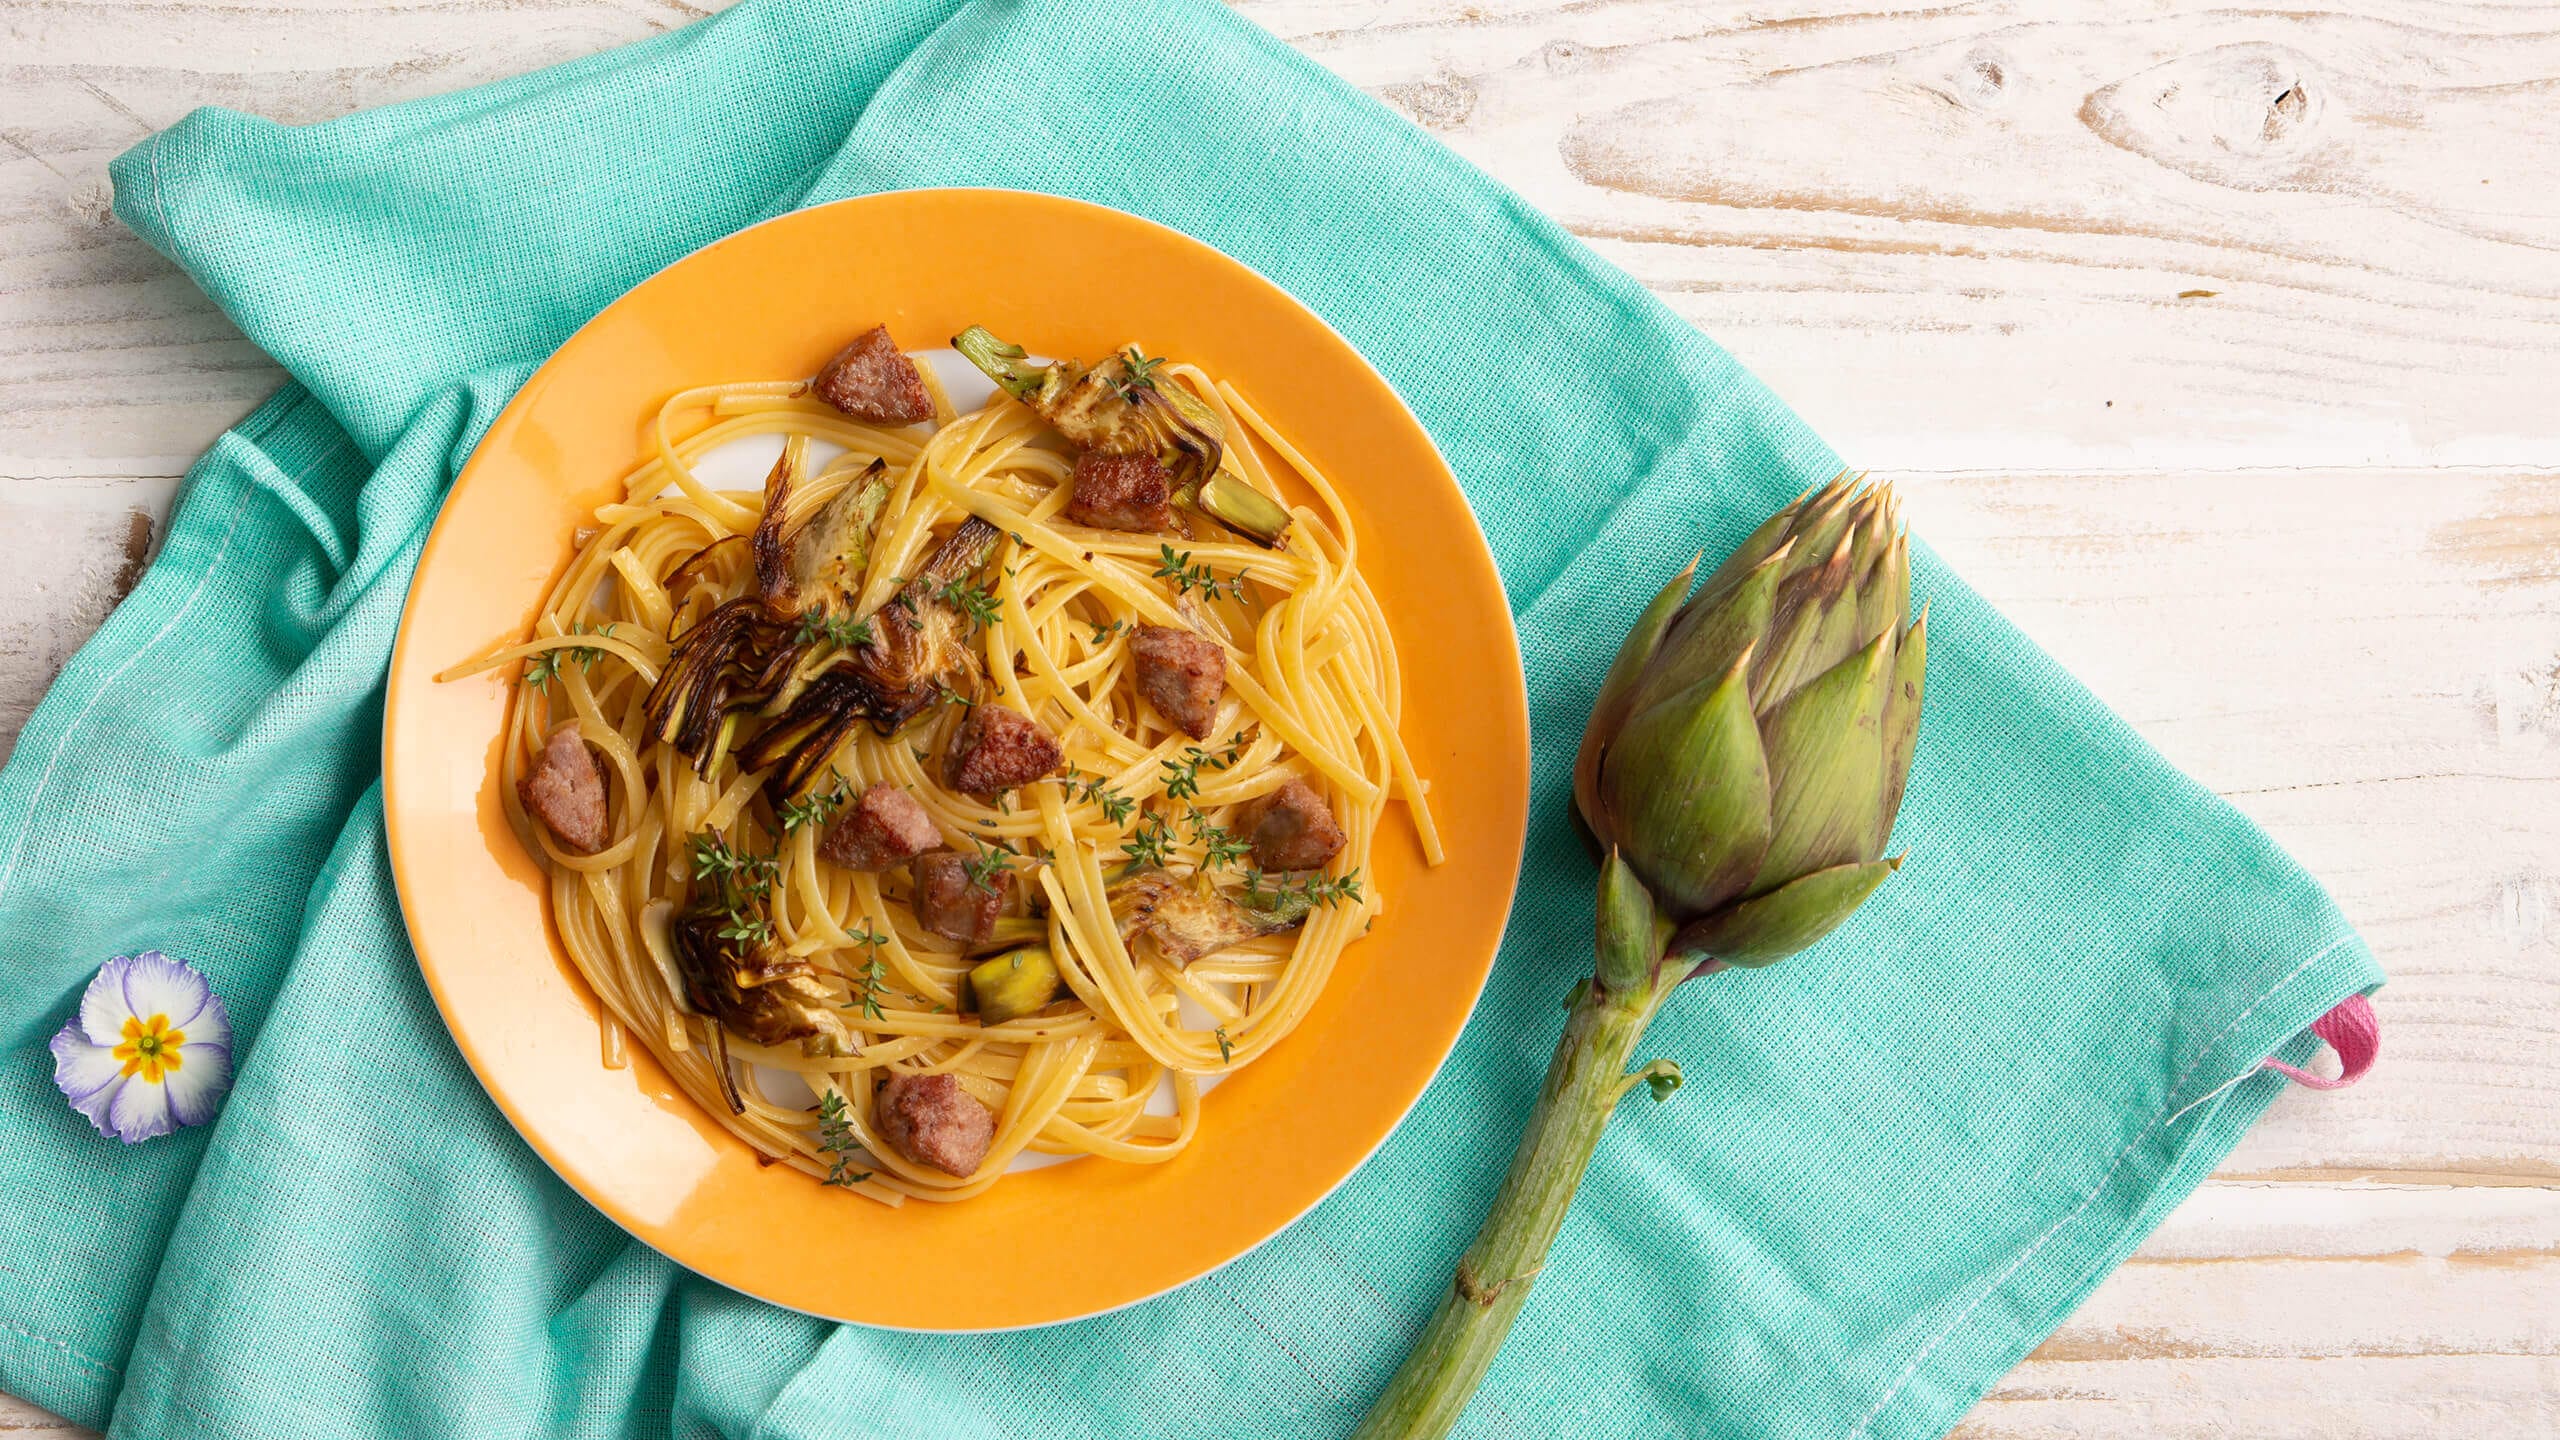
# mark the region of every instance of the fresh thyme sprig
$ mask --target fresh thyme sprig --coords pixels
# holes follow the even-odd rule
[[[974,891],[991,894],[996,893],[995,875],[1007,869],[1010,856],[1007,852],[981,845],[976,854],[965,862],[969,888]]]
[[[871,1171],[856,1172],[851,1169],[854,1154],[859,1148],[859,1142],[853,1130],[845,1102],[840,1093],[830,1090],[821,1100],[819,1108],[818,1147],[834,1156],[825,1184],[850,1188],[872,1178]]]
[[[824,640],[846,650],[866,647],[873,643],[874,633],[869,621],[839,616],[823,608],[812,611],[801,617],[795,636],[796,643],[806,644]]]
[[[1001,613],[1001,604],[990,591],[966,578],[945,583],[939,593],[942,600],[963,614],[976,628],[992,625]]]
[[[1303,902],[1309,909],[1348,902],[1357,904],[1363,899],[1357,868],[1335,878],[1313,873],[1293,878],[1286,876],[1270,877],[1258,868],[1250,868],[1246,877],[1246,901],[1256,909],[1277,909],[1290,902]],[[1266,889],[1266,881],[1274,882]]]
[[[1242,861],[1252,850],[1251,842],[1210,821],[1203,813],[1194,808],[1186,817],[1194,841],[1203,847],[1201,869],[1212,870],[1231,867]]]
[[[1167,862],[1170,837],[1164,816],[1149,813],[1121,846],[1133,868],[1163,867]]]
[[[1060,782],[1070,796],[1081,801],[1098,805],[1107,821],[1115,826],[1124,826],[1135,809],[1135,801],[1113,789],[1103,777],[1087,774],[1070,764],[1059,775]]]
[[[1170,799],[1195,799],[1199,792],[1199,774],[1201,770],[1221,771],[1232,767],[1241,756],[1245,737],[1240,733],[1232,737],[1225,751],[1214,753],[1196,745],[1187,747],[1179,759],[1167,758],[1159,762],[1164,774],[1164,792]]]
[[[1215,601],[1224,592],[1239,600],[1244,599],[1246,578],[1241,572],[1229,580],[1221,581],[1206,562],[1194,564],[1190,551],[1177,551],[1168,543],[1160,543],[1160,564],[1153,573],[1155,577],[1173,581],[1177,594],[1198,590],[1204,600]]]
[[[1158,381],[1155,373],[1166,361],[1160,357],[1149,358],[1133,346],[1121,354],[1123,373],[1115,378],[1112,382],[1123,400],[1134,402],[1139,391],[1158,388]]]
[[[712,902],[723,918],[718,937],[749,946],[760,946],[771,938],[772,930],[760,907],[780,872],[777,858],[736,851],[716,832],[703,831],[690,838],[693,877],[713,884]]]
[[[1222,1063],[1232,1064],[1232,1048],[1230,1039],[1224,1026],[1220,1025],[1213,1031],[1221,1054]]]
[[[853,800],[855,795],[850,780],[837,769],[830,767],[835,782],[830,790],[812,791],[779,807],[778,814],[785,834],[789,835],[808,825],[824,823],[845,805]]]
[[[1114,619],[1106,623],[1093,626],[1092,646],[1097,649],[1108,643],[1113,636],[1129,626],[1130,622],[1125,619]]]
[[[588,670],[605,653],[600,647],[570,646],[546,650],[528,660],[523,674],[524,682],[536,688],[545,688],[559,672],[564,662],[579,664],[581,670]],[[611,637],[616,625],[609,622],[597,628],[581,623],[571,627],[570,634]]]
[[[887,979],[884,958],[875,952],[865,966],[864,985],[861,1006],[865,1019],[879,1020],[886,1018],[878,1000],[886,993]]]

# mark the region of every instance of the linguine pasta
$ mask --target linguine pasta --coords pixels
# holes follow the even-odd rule
[[[1200,1127],[1203,1083],[1253,1062],[1295,1028],[1386,899],[1369,882],[1373,841],[1391,802],[1402,802],[1430,862],[1442,857],[1423,787],[1399,736],[1400,682],[1393,639],[1358,567],[1359,539],[1334,488],[1234,390],[1187,366],[1163,364],[1151,376],[1213,413],[1226,438],[1218,476],[1278,500],[1273,468],[1285,464],[1313,496],[1270,549],[1187,506],[1164,534],[1095,529],[1066,518],[1076,452],[1037,411],[1000,389],[985,406],[959,414],[925,368],[934,418],[909,427],[864,424],[791,382],[713,385],[669,397],[650,428],[653,452],[596,513],[526,639],[438,677],[512,668],[502,776],[509,816],[549,875],[550,914],[563,947],[603,1004],[603,1064],[644,1047],[693,1099],[760,1154],[885,1202],[964,1199],[991,1187],[1025,1153],[1154,1164],[1181,1152]],[[705,767],[653,727],[649,702],[688,633],[722,605],[758,592],[751,537],[778,493],[790,527],[864,483],[887,488],[865,555],[842,581],[849,612],[776,643],[806,642],[795,675],[915,592],[909,582],[971,516],[999,533],[976,578],[946,586],[965,623],[968,680],[895,728],[856,724],[794,794],[777,793],[782,766],[742,769],[739,753],[771,715],[742,710]],[[844,869],[822,855],[822,839],[858,794],[883,783],[912,795],[976,884],[1008,880],[994,942],[955,941],[920,921],[914,866]],[[678,934],[690,915],[744,982],[775,968],[794,969],[837,1040],[759,1045],[689,1001]],[[892,1144],[874,1087],[888,1075],[948,1075],[995,1119],[984,1160],[964,1179]],[[975,705],[1027,715],[1054,737],[1065,759],[1052,775],[987,798],[950,788],[942,760]],[[1225,686],[1204,739],[1178,729],[1140,694],[1131,647],[1139,626],[1182,627],[1224,649]],[[573,721],[602,775],[608,820],[600,850],[578,854],[528,811],[517,788],[561,722]],[[1243,831],[1251,804],[1300,779],[1328,802],[1345,841],[1321,870],[1278,876],[1256,868]],[[1131,914],[1138,881],[1244,913],[1298,917],[1189,959]],[[1054,999],[994,1024],[968,976],[1009,943],[1037,948],[1056,969]],[[706,452],[755,435],[783,438],[776,485],[763,494],[714,490],[693,469]]]

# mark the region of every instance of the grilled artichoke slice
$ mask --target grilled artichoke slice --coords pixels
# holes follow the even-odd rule
[[[717,912],[699,911],[676,918],[668,930],[687,1005],[728,1031],[757,1044],[773,1046],[799,1041],[810,1054],[848,1056],[860,1053],[859,1043],[837,1014],[812,965],[763,945],[742,953],[737,944],[718,935],[723,920]]]
[[[814,673],[785,679],[797,691],[778,694],[783,706],[763,731],[737,751],[740,765],[749,770],[780,766],[771,781],[773,795],[791,797],[819,774],[855,725],[866,718],[884,735],[893,734],[951,690],[973,689],[979,663],[970,641],[972,621],[945,596],[951,586],[978,571],[994,551],[1001,532],[972,516],[951,533],[891,601],[871,616],[868,641],[830,658]]]
[[[1197,486],[1217,470],[1225,445],[1223,427],[1215,414],[1175,384],[1159,382],[1152,372],[1156,364],[1133,349],[1119,352],[1089,368],[1071,360],[1042,365],[1027,362],[1025,349],[1002,341],[983,327],[973,326],[953,338],[953,347],[1077,446],[1112,454],[1156,456],[1176,487]]]
[[[1187,880],[1165,870],[1152,868],[1136,872],[1111,887],[1112,911],[1124,942],[1143,934],[1151,935],[1164,957],[1183,965],[1239,943],[1292,929],[1303,923],[1310,907],[1302,899],[1286,900],[1269,909],[1248,906],[1195,873]]]
[[[876,460],[813,514],[786,530],[788,503],[796,483],[791,471],[793,454],[787,450],[768,479],[766,506],[752,539],[760,595],[769,613],[778,620],[796,618],[814,611],[849,615],[866,567],[873,538],[891,488],[885,461]]]

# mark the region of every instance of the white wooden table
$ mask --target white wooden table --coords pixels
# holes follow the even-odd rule
[[[2560,1435],[2560,186],[2560,3],[2316,0],[2279,12],[2163,0],[1982,1],[1873,11],[1826,0],[1246,0],[1246,13],[1413,118],[1560,219],[1750,363],[1851,457],[1901,479],[1915,523],[1956,566],[2176,760],[2268,828],[2329,884],[2389,967],[2382,1066],[2354,1091],[2287,1094],[2214,1179],[1964,1423],[1962,1436],[2351,1437]],[[185,464],[282,378],[187,282],[108,215],[107,160],[199,103],[306,121],[486,80],[649,34],[701,13],[683,0],[0,0],[0,729],[3,750],[53,673],[133,581]],[[0,1396],[0,1431],[77,1431]]]

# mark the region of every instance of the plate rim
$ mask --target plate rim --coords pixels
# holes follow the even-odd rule
[[[559,341],[494,416],[445,490],[408,580],[386,669],[379,753],[386,850],[404,935],[440,1020],[480,1090],[551,1173],[626,1236],[684,1271],[759,1302],[828,1322],[895,1334],[988,1335],[1026,1332],[1097,1319],[1163,1298],[1246,1259],[1295,1227],[1363,1170],[1406,1123],[1441,1078],[1472,1024],[1508,934],[1525,864],[1534,730],[1516,618],[1480,516],[1435,436],[1371,359],[1317,310],[1256,267],[1199,237],[1143,215],[1072,196],[998,186],[927,186],[875,192],[790,209],[720,235],[663,264],[619,293]],[[662,277],[708,252],[764,228],[808,221],[809,216],[931,196],[988,196],[1091,212],[1158,232],[1176,245],[1196,248],[1265,286],[1330,335],[1365,369],[1428,447],[1453,487],[1501,604],[1495,607],[1509,658],[1504,698],[1520,721],[1502,784],[1523,796],[1511,834],[1494,838],[1508,846],[1510,863],[1501,898],[1501,913],[1459,1024],[1405,1104],[1350,1164],[1301,1207],[1232,1254],[1145,1294],[1050,1319],[984,1326],[909,1326],[836,1315],[779,1300],[673,1254],[653,1240],[582,1174],[568,1167],[534,1128],[518,1097],[493,1082],[419,936],[418,904],[412,900],[399,815],[395,754],[404,672],[422,582],[439,547],[448,539],[452,505],[484,461],[486,446],[545,391],[544,380],[578,341]],[[569,980],[592,998],[582,976]],[[546,918],[551,905],[547,894],[539,902]]]

